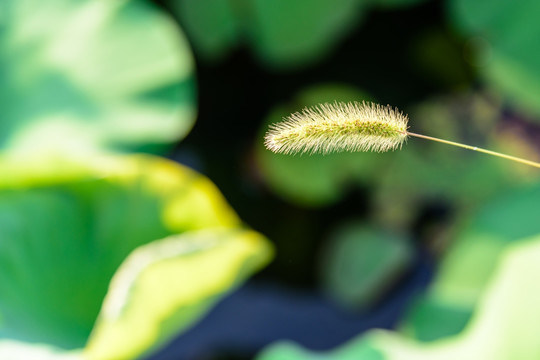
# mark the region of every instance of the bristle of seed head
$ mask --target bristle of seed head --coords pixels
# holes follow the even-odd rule
[[[383,152],[400,148],[407,137],[407,127],[408,117],[397,109],[369,102],[335,102],[322,104],[292,114],[285,118],[283,122],[272,124],[265,137],[265,146],[270,150],[277,153],[291,154],[302,153],[324,153],[350,151],[368,151]]]

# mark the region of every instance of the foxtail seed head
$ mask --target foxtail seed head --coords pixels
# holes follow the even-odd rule
[[[400,148],[407,137],[407,115],[389,106],[382,106],[378,104],[362,102],[335,102],[330,104],[326,103],[294,113],[285,118],[283,122],[271,125],[265,137],[265,146],[270,150],[277,153],[293,154],[298,153],[323,153],[347,151],[370,151],[383,152]]]

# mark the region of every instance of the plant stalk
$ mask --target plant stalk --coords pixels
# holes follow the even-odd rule
[[[477,147],[459,143],[445,140],[433,137],[423,135],[410,132],[407,132],[407,135],[434,141],[451,145],[483,153],[510,160],[513,161],[531,166],[538,168],[540,168],[540,163],[532,161],[517,157],[512,156],[497,152],[492,151]]]

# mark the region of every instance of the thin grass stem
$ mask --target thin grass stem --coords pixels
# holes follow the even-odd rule
[[[510,160],[513,161],[531,166],[538,168],[540,168],[540,163],[532,161],[517,157],[512,156],[497,152],[492,151],[474,146],[459,143],[428,136],[414,133],[410,132],[407,132],[407,135],[434,141],[451,145],[483,153]]]

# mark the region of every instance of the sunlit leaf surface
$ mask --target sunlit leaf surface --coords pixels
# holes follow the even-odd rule
[[[500,360],[515,359],[532,360],[540,357],[540,348],[537,335],[540,330],[540,310],[537,305],[540,300],[540,289],[535,286],[537,275],[540,270],[540,237],[536,235],[509,247],[503,252],[500,262],[490,282],[486,292],[475,308],[473,319],[463,331],[457,335],[429,343],[425,343],[408,339],[394,332],[379,330],[373,330],[338,349],[325,353],[310,352],[291,344],[283,343],[271,346],[258,357],[264,360],[338,360],[361,359],[415,360],[488,359]]]
[[[459,333],[465,326],[479,300],[484,296],[486,289],[496,270],[506,249],[513,243],[536,234],[540,233],[540,219],[537,208],[540,201],[540,186],[537,184],[502,194],[485,204],[460,232],[458,240],[452,245],[440,266],[435,283],[424,299],[417,304],[405,320],[405,330],[419,340],[432,340]]]
[[[129,1],[19,0],[5,0],[0,11],[0,102],[2,106],[0,117],[0,149],[25,152],[57,149],[82,152],[104,147],[126,150],[162,150],[163,146],[182,138],[190,129],[195,117],[193,62],[190,52],[179,29],[170,19],[148,2],[140,0]]]
[[[1,173],[10,174],[0,180],[0,294],[0,336],[5,339],[48,344],[63,349],[76,349],[84,347],[91,334],[91,342],[84,354],[92,359],[132,359],[162,343],[191,324],[228,290],[269,260],[270,250],[262,235],[240,228],[240,221],[216,188],[208,179],[185,167],[159,158],[140,156],[125,157],[107,156],[75,160],[51,159],[46,166],[37,160],[3,159],[0,165]]]

